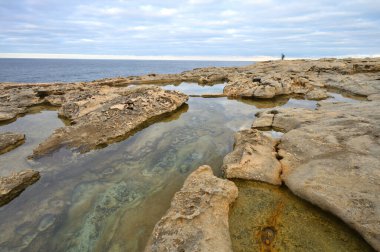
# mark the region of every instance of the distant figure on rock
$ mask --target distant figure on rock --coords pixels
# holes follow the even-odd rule
[[[284,60],[285,56],[282,52],[281,56],[281,60]]]

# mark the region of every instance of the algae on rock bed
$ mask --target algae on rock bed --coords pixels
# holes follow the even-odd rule
[[[238,180],[234,180],[239,189],[239,195],[230,212],[229,224],[233,249],[235,251],[329,251],[374,251],[358,234],[337,218],[325,212],[292,194],[286,187],[279,187],[260,182]]]

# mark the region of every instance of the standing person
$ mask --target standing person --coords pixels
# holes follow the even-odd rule
[[[281,60],[284,60],[285,56],[282,52],[281,56]]]

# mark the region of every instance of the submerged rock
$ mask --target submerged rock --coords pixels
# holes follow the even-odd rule
[[[380,188],[380,125],[379,102],[372,101],[352,104],[344,103],[331,103],[323,102],[317,110],[297,109],[277,109],[271,124],[265,126],[281,129],[285,132],[278,147],[278,154],[282,157],[280,161],[282,166],[282,179],[292,192],[318,206],[335,214],[360,233],[375,249],[380,250],[380,199],[378,195]],[[272,112],[268,111],[259,115],[258,122],[253,124],[262,126],[269,121],[265,118]]]
[[[281,164],[277,159],[275,146],[277,145],[277,141],[259,131],[254,129],[243,130],[236,133],[235,138],[234,151],[225,156],[223,163],[223,171],[226,178],[237,178],[251,180],[261,181],[280,186],[281,182],[280,176],[281,172]]]
[[[10,201],[16,197],[29,186],[36,182],[40,177],[39,172],[31,170],[27,170],[12,174],[11,176],[5,177],[0,177],[0,206],[6,204]]]
[[[18,133],[6,132],[4,133],[0,133],[0,154],[2,154],[10,151],[16,148],[21,145],[25,142],[25,135],[21,133]]]
[[[171,203],[171,207],[166,214],[156,225],[154,229],[145,251],[232,251],[229,232],[228,219],[229,205],[237,198],[238,192],[237,188],[232,181],[220,179],[214,176],[209,166],[201,166],[187,178],[181,190],[176,193]]]
[[[334,216],[303,200],[293,194],[285,187],[276,186],[261,182],[241,180],[234,180],[239,190],[239,196],[233,205],[230,211],[229,223],[233,250],[236,251],[311,251],[315,252],[338,251],[365,251],[372,252],[373,250],[370,245],[353,230],[340,220]]]

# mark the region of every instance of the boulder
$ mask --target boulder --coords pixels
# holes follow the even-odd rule
[[[276,149],[277,141],[268,136],[264,135],[264,133],[254,129],[247,130],[242,130],[235,134],[235,139],[234,150],[224,157],[222,169],[226,178],[236,178],[248,180],[253,180],[265,182],[276,185],[280,185],[281,181],[280,177],[281,171],[281,165],[276,156]]]

